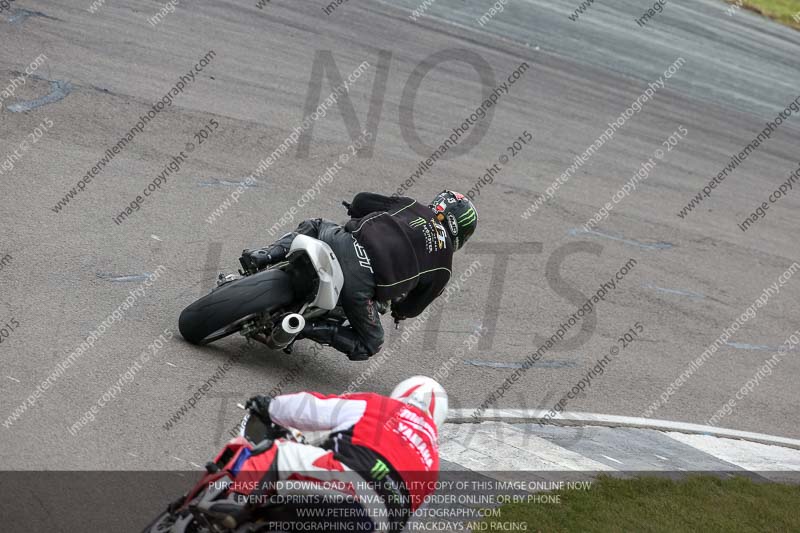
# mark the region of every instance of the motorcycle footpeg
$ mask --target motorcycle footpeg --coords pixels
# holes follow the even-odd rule
[[[217,276],[216,286],[219,287],[236,279],[236,276],[233,274],[225,274],[221,272]]]

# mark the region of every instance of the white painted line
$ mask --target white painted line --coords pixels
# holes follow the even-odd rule
[[[163,240],[159,237],[153,234],[151,234],[151,238],[152,238],[158,241],[162,241]]]
[[[620,464],[624,464],[624,463],[620,461],[606,455],[601,454],[601,456],[607,459],[617,463]]]
[[[442,429],[439,448],[440,457],[472,470],[491,471],[614,471],[614,468],[557,445],[547,440],[505,423],[488,422],[480,424],[445,425]]]
[[[189,463],[195,467],[199,468],[203,468],[202,466],[190,461]]]
[[[186,462],[186,461],[182,459],[175,456],[172,456],[172,458],[182,462]]]
[[[177,368],[177,366],[169,362],[166,362],[167,365]]]
[[[128,454],[129,455],[133,457],[138,457],[137,455],[131,452],[127,452]]]
[[[706,435],[692,435],[674,432],[665,432],[667,436],[677,441],[691,446],[708,454],[752,472],[757,472],[764,476],[774,480],[797,478],[796,474],[788,478],[788,472],[800,472],[800,450],[789,449],[784,447],[715,437]]]
[[[708,435],[733,439],[738,439],[767,444],[783,446],[800,450],[800,440],[757,433],[682,422],[636,417],[578,412],[562,412],[543,423],[562,426],[583,426],[588,425],[608,427],[624,427],[641,428],[684,433]],[[533,423],[545,420],[545,416],[549,416],[550,410],[530,409],[486,409],[477,419],[473,418],[474,409],[450,409],[447,422],[455,424],[495,421]]]
[[[17,379],[10,376],[6,376],[7,378],[12,380],[18,383],[19,383],[21,382]]]
[[[653,454],[658,458],[662,460],[667,461],[669,460],[665,457],[661,456],[657,454]]]

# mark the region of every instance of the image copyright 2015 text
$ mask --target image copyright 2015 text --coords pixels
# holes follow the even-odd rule
[[[199,145],[203,144],[220,125],[218,121],[212,118],[198,131],[193,134],[193,140],[198,143],[188,142],[185,145],[185,150],[180,151],[178,155],[174,155],[171,160],[163,169],[142,191],[142,195],[138,195],[116,216],[112,218],[116,225],[119,225],[135,212],[139,210],[146,199],[156,192],[161,190],[161,186],[167,182],[167,176],[178,173],[182,168],[183,164],[187,162],[189,157],[186,153],[191,154]]]

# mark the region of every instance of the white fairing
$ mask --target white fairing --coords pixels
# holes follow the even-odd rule
[[[338,260],[329,245],[324,242],[305,235],[297,235],[292,242],[288,256],[298,253],[307,253],[320,279],[319,287],[316,297],[309,305],[327,310],[335,309],[344,281],[344,276]]]

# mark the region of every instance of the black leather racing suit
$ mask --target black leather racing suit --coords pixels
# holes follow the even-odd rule
[[[389,197],[371,193],[358,193],[348,207],[348,213],[352,218],[344,227],[321,218],[302,221],[294,232],[285,235],[275,243],[288,250],[294,237],[299,234],[307,235],[324,241],[333,249],[343,269],[344,279],[340,300],[349,322],[349,326],[322,322],[307,324],[301,336],[330,345],[346,354],[353,360],[364,360],[379,351],[383,343],[384,335],[377,303],[392,301],[392,315],[399,319],[417,317],[443,290],[451,275],[453,247],[449,236],[430,208],[406,197]]]

